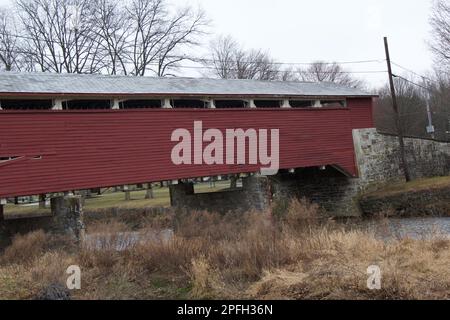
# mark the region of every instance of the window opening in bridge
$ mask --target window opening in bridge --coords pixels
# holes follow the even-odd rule
[[[161,100],[128,100],[120,102],[120,108],[123,109],[131,109],[152,108],[161,108],[162,106]]]
[[[26,99],[20,100],[14,100],[16,99],[11,100],[7,99],[8,100],[2,100],[1,103],[1,108],[5,110],[47,110],[52,108],[52,100],[30,100]]]
[[[177,100],[173,100],[172,103],[173,108],[207,108],[207,102],[202,100],[198,100],[180,99],[175,99]]]
[[[321,100],[320,102],[323,108],[324,107],[331,107],[336,108],[345,107],[346,105],[346,104],[345,100]]]
[[[69,101],[64,101],[63,104],[63,109],[66,110],[78,110],[97,109],[109,109],[111,108],[111,104],[110,100],[71,100]]]
[[[309,108],[313,106],[314,105],[314,101],[308,100],[290,100],[290,104],[292,108]]]
[[[254,103],[257,108],[280,108],[281,106],[281,101],[277,100],[254,100]]]
[[[0,157],[0,162],[4,162],[13,160],[19,158],[18,156],[13,156],[11,157]]]
[[[215,104],[216,108],[224,108],[222,109],[231,108],[245,108],[246,106],[246,105],[245,101],[241,100],[215,100]]]

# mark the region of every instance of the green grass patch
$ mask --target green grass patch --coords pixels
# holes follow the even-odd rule
[[[125,200],[125,192],[110,192],[99,195],[94,195],[91,197],[85,199],[84,208],[86,211],[93,210],[113,208],[117,208],[138,209],[148,207],[166,207],[170,206],[170,202],[169,187],[154,187],[153,189],[154,199],[145,199],[146,190],[130,191],[131,199],[129,200]],[[48,215],[51,214],[50,208],[40,209],[37,203],[34,205],[21,205],[7,204],[5,207],[5,217],[28,217]],[[208,183],[200,183],[194,185],[195,193],[216,192],[230,187],[230,181],[218,181],[213,186]]]
[[[431,189],[438,189],[448,187],[450,187],[450,176],[445,176],[441,177],[435,177],[431,178],[419,179],[407,182],[394,183],[380,190],[367,194],[373,196],[386,196],[393,195],[406,192],[414,192],[426,190]]]

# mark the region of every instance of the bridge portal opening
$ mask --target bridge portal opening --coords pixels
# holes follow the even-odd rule
[[[328,178],[339,178],[350,177],[350,175],[342,169],[335,165],[328,165],[324,166],[316,167],[311,167],[299,168],[295,169],[295,174],[298,179],[305,179]]]

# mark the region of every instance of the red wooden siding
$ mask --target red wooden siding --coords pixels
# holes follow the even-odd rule
[[[374,126],[373,123],[372,100],[365,98],[357,98],[353,99],[347,99],[347,106],[351,111],[352,127],[355,129],[370,128]]]
[[[348,100],[349,108],[333,109],[163,109],[80,111],[0,111],[0,157],[20,157],[15,160],[0,162],[0,197],[7,197],[120,185],[233,173],[258,171],[258,166],[242,165],[174,165],[170,159],[172,147],[177,143],[170,141],[172,131],[177,128],[188,128],[192,133],[194,121],[203,121],[203,129],[216,128],[223,130],[231,128],[280,129],[280,168],[290,168],[329,165],[337,165],[356,177],[352,132],[352,128],[372,127],[371,103],[369,99]]]

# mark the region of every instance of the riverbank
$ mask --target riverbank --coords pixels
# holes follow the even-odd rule
[[[82,273],[82,289],[65,293],[75,299],[196,299],[200,298],[217,299],[230,298],[245,299],[450,299],[450,239],[438,233],[431,233],[421,238],[399,237],[388,241],[378,238],[372,231],[338,223],[323,217],[316,206],[304,201],[293,201],[284,212],[274,217],[270,212],[223,215],[201,212],[155,215],[140,224],[139,232],[143,234],[170,228],[174,234],[159,240],[135,242],[117,250],[118,237],[104,237],[101,251],[85,244],[78,248],[73,243],[47,235],[40,231],[18,237],[0,256],[0,299],[30,299],[48,294],[50,288],[63,290],[67,277],[66,270],[69,265],[79,265]],[[88,233],[122,236],[132,229],[125,223],[112,220],[108,222],[97,222],[88,226]],[[380,266],[382,274],[380,291],[367,289],[367,268],[372,265]]]
[[[438,177],[416,180],[406,183],[394,183],[374,192],[368,193],[363,195],[360,200],[360,205],[364,215],[378,215],[380,214],[390,216],[445,216],[450,217],[450,175],[443,177]]]

